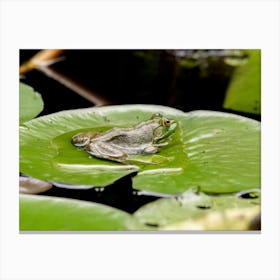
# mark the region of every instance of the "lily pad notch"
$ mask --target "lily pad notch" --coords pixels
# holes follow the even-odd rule
[[[236,192],[247,189],[260,188],[260,123],[251,119],[232,114],[209,111],[194,111],[187,113],[168,107],[156,105],[118,105],[65,111],[41,117],[28,121],[20,129],[20,170],[27,175],[44,180],[61,182],[67,184],[97,186],[104,187],[131,173],[138,172],[133,179],[133,189],[170,194],[182,193],[189,189],[199,187],[201,191],[212,193],[227,193]],[[73,146],[71,142],[71,137],[80,132],[94,130],[106,130],[116,127],[131,127],[150,118],[154,113],[159,113],[178,122],[179,126],[168,145],[155,155],[160,160],[159,164],[134,163],[127,165],[91,157],[86,153]]]

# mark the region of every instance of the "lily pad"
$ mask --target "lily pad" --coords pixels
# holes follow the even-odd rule
[[[235,230],[241,231],[248,230],[260,230],[260,208],[256,206],[254,207],[238,209],[228,209],[224,211],[216,211],[210,212],[197,219],[189,219],[176,223],[167,225],[158,229],[161,230],[216,230],[214,231],[220,230],[224,231]],[[254,223],[256,224],[254,227]]]
[[[227,223],[231,223],[231,218],[234,218],[228,213],[234,213],[237,209],[243,216],[244,212],[241,209],[254,209],[254,211],[249,210],[250,213],[258,214],[260,210],[260,192],[259,195],[249,199],[242,198],[235,194],[222,195],[214,196],[203,193],[198,193],[192,190],[189,190],[179,196],[171,198],[162,198],[156,201],[144,205],[133,214],[140,222],[148,226],[155,226],[159,229],[175,229],[178,225],[178,229],[191,229],[191,225],[195,226],[195,229],[200,229],[201,225],[203,228],[207,219],[206,229],[228,229],[225,221],[220,222],[220,218],[225,219]],[[210,214],[213,215],[213,212],[216,219],[218,215],[218,220],[213,220],[211,222],[213,224],[208,226]],[[226,213],[227,217],[223,217]]]
[[[137,229],[143,228],[130,214],[114,208],[100,204],[71,199],[60,198],[34,195],[20,195],[20,230],[27,230],[31,231],[40,230],[102,230],[124,230],[133,229],[133,225]]]
[[[243,112],[249,113],[260,114],[261,110],[261,50],[247,50],[249,55],[248,62],[242,66],[238,66],[234,73],[226,94],[226,97],[224,103],[224,108],[230,109]]]
[[[19,187],[20,193],[25,194],[37,194],[48,191],[50,189],[53,187],[51,183],[36,179],[35,178],[25,177],[20,176],[19,181]]]
[[[20,83],[19,86],[19,111],[20,123],[22,123],[30,120],[38,115],[43,109],[43,101],[40,94],[34,91],[32,87],[29,86],[22,83]]]
[[[138,172],[133,178],[133,187],[136,189],[162,193],[181,193],[190,188],[199,187],[202,191],[213,192],[232,192],[250,188],[260,188],[260,123],[250,119],[231,114],[207,111],[195,111],[187,113],[168,107],[153,105],[120,105],[65,111],[31,120],[20,127],[20,171],[30,176],[44,180],[76,185],[107,186],[123,176]],[[102,131],[115,127],[130,127],[151,117],[155,113],[160,113],[179,122],[179,126],[168,146],[162,148],[159,153],[151,156],[138,156],[144,158],[127,165],[91,157],[84,151],[78,149],[71,144],[71,137],[79,132],[91,130]],[[151,164],[154,160],[158,164]]]
[[[180,142],[174,143],[171,149],[176,160],[171,166],[168,162],[164,168],[157,168],[146,171],[144,170],[139,171],[138,176],[134,177],[134,188],[155,192],[168,193],[180,193],[190,188],[199,188],[205,192],[224,193],[239,191],[243,189],[254,188],[260,188],[260,126],[259,122],[232,114],[208,111],[194,111],[185,114],[185,118],[180,120],[181,130]]]

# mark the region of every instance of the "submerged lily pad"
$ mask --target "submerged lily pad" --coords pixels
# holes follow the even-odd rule
[[[38,115],[43,109],[43,101],[40,94],[34,91],[32,87],[29,86],[22,83],[20,83],[19,86],[19,111],[20,123],[22,123],[30,120]]]
[[[44,180],[73,184],[95,186],[106,186],[126,175],[137,172],[133,179],[133,185],[135,189],[164,193],[181,193],[190,188],[199,187],[202,191],[215,192],[230,192],[260,187],[260,123],[253,120],[235,115],[208,111],[195,111],[187,113],[167,107],[154,105],[122,105],[65,111],[49,115],[32,120],[20,127],[20,172]],[[84,151],[78,149],[71,144],[71,137],[79,132],[93,130],[102,131],[115,127],[130,127],[151,117],[156,112],[178,121],[179,125],[168,146],[162,148],[159,153],[151,156],[140,156],[134,161],[127,165],[100,159],[90,156]],[[157,161],[157,164],[150,164]]]
[[[129,214],[120,210],[100,204],[71,199],[60,198],[34,195],[20,195],[20,230],[82,230],[124,230],[136,228],[137,229],[143,228],[140,223]]]

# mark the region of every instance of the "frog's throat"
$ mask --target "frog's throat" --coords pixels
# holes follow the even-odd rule
[[[153,139],[153,143],[156,144],[163,142],[165,142],[163,141],[175,132],[176,131],[169,131],[163,136],[165,137],[156,137]]]

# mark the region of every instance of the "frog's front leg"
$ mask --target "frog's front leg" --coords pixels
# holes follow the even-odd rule
[[[143,150],[145,154],[154,154],[158,152],[159,152],[159,148],[158,147],[164,146],[168,145],[168,142],[163,142],[161,143],[153,144],[144,148],[144,150]]]
[[[170,142],[161,142],[163,143],[152,144],[157,147],[167,146],[169,143]]]
[[[145,154],[153,154],[158,152],[159,150],[159,148],[153,145],[145,147],[143,151],[144,151]]]
[[[90,154],[96,157],[100,158],[107,159],[120,162],[124,162],[128,157],[128,155],[123,152],[122,151],[111,146],[110,144],[102,142],[97,141],[89,144],[87,151]]]

